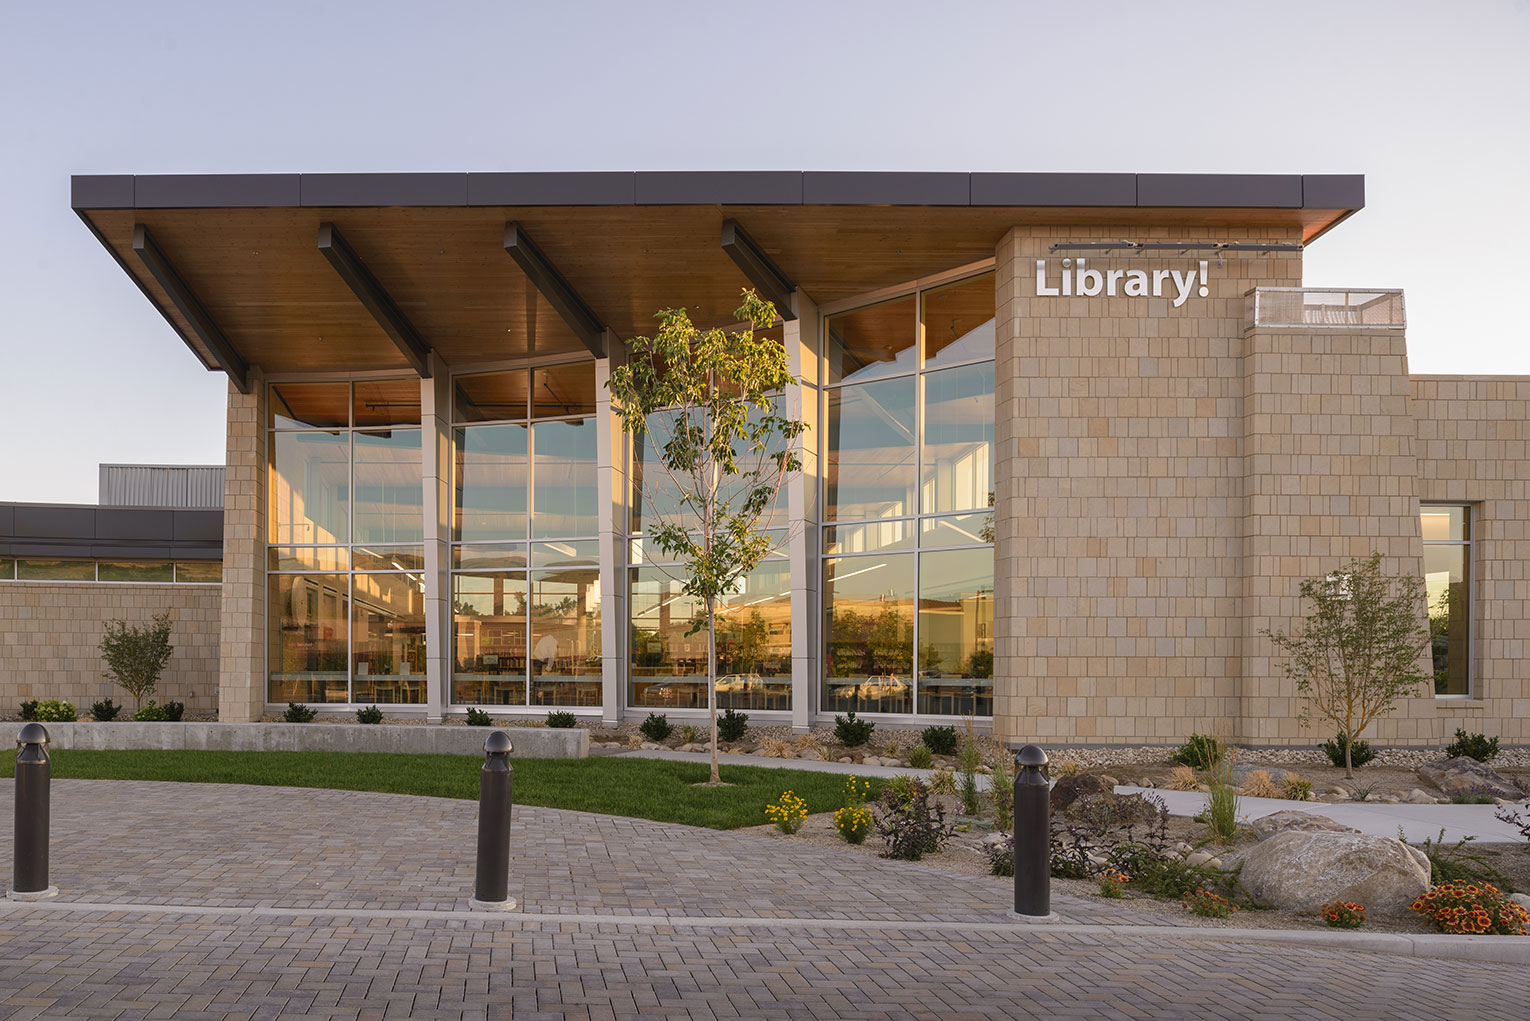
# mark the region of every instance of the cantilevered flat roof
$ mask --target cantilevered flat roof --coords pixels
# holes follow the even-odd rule
[[[1364,205],[1361,175],[1255,175],[724,171],[648,172],[185,175],[91,175],[72,178],[72,207],[204,364],[236,377],[257,365],[269,374],[419,368],[426,349],[453,365],[604,350],[602,345],[649,331],[659,308],[685,306],[704,325],[727,322],[744,286],[799,292],[822,304],[986,259],[1009,227],[1025,224],[1179,231],[1176,236],[1309,242]]]

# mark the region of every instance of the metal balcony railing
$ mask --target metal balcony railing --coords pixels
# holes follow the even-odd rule
[[[1246,294],[1246,320],[1250,327],[1356,328],[1405,329],[1404,293],[1399,289],[1318,289],[1277,287],[1253,289]]]

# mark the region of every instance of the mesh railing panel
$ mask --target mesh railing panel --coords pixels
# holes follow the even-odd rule
[[[1357,327],[1400,328],[1406,326],[1403,293],[1399,290],[1257,288],[1246,295],[1246,315],[1251,326]]]

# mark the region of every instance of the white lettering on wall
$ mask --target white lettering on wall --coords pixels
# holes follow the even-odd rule
[[[1182,307],[1191,296],[1209,297],[1209,268],[1207,260],[1200,260],[1198,270],[1183,271],[1165,269],[1151,270],[1151,283],[1148,271],[1138,269],[1101,271],[1087,267],[1087,258],[1061,259],[1061,271],[1055,285],[1049,283],[1048,259],[1036,259],[1036,293],[1038,297],[1061,296],[1093,296],[1171,297],[1173,307]]]

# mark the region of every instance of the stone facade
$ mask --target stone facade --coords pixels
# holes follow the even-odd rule
[[[219,648],[219,718],[226,721],[252,721],[262,718],[266,693],[265,667],[267,390],[263,377],[253,372],[249,394],[242,394],[230,384],[227,417],[227,455],[225,479],[223,602]]]

